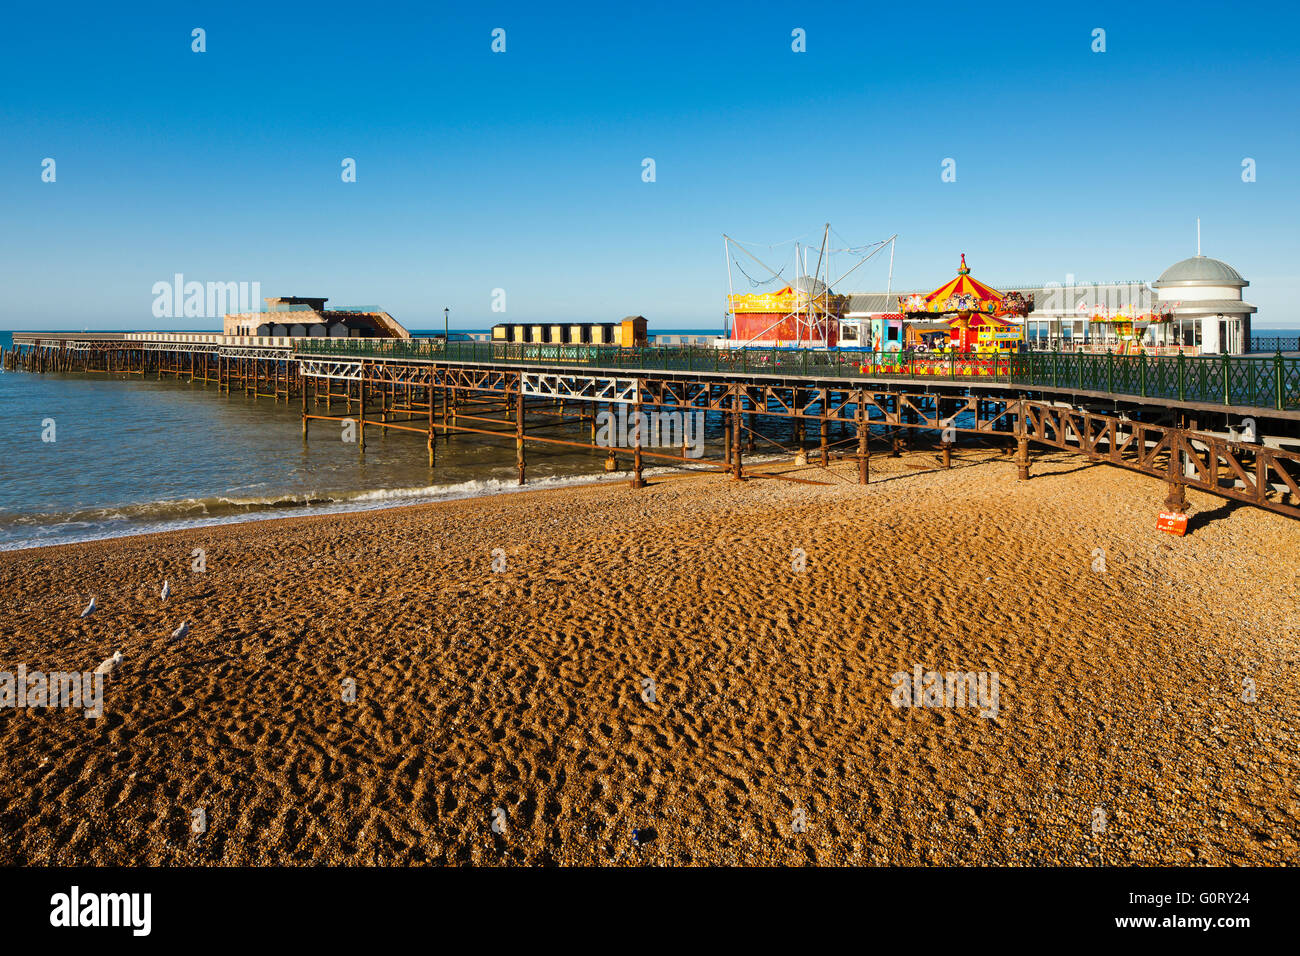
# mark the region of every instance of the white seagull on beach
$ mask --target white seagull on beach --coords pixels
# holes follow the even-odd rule
[[[95,668],[94,674],[107,676],[110,675],[123,660],[123,653],[119,650]]]
[[[184,638],[188,633],[188,622],[183,622],[172,632],[171,637],[172,640],[178,640]]]
[[[171,592],[169,581],[165,579],[161,594],[161,600],[165,602],[168,598]]]
[[[79,614],[82,619],[86,618],[96,610],[96,599],[92,596],[91,600],[84,610]]]

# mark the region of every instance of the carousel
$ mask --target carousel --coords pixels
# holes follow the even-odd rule
[[[1150,351],[1159,351],[1162,342],[1168,338],[1174,317],[1174,305],[1162,302],[1155,310],[1142,311],[1132,307],[1118,309],[1112,314],[1109,310],[1099,309],[1089,317],[1090,326],[1098,328],[1101,333],[1099,343],[1095,337],[1090,350],[1101,349],[1121,355],[1138,355]]]
[[[971,277],[963,252],[957,277],[928,294],[917,293],[899,297],[899,309],[909,328],[908,342],[926,350],[920,355],[910,354],[908,363],[916,373],[969,374],[995,374],[997,355],[1020,350],[1023,337],[1023,319],[1033,307],[1033,295],[1027,298],[1016,292],[1004,294]]]
[[[1023,319],[1033,307],[1033,296],[1027,299],[1015,292],[1005,295],[971,277],[963,252],[957,277],[927,295],[917,294],[899,297],[899,311],[911,321],[939,321],[947,326],[947,342],[942,344],[942,350],[961,353],[1015,350],[1023,339],[1022,325],[1011,318]]]

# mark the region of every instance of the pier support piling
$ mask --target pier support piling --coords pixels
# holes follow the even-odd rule
[[[821,467],[827,467],[829,463],[828,403],[830,394],[829,390],[823,390],[821,394],[820,427],[820,450],[819,463]]]
[[[433,373],[429,372],[429,387],[428,391],[429,405],[429,467],[432,468],[438,463],[436,462],[438,446],[438,433],[434,431],[433,424]]]
[[[367,391],[366,382],[366,376],[368,369],[367,363],[363,362],[361,366],[360,377],[358,381],[358,430],[359,452],[364,455],[365,447],[365,422]]]
[[[516,453],[518,473],[518,484],[522,486],[526,483],[525,468],[526,470],[524,434],[524,396],[521,380],[516,396]]]
[[[858,390],[857,395],[856,422],[858,447],[857,447],[859,483],[865,485],[869,483],[869,461],[870,457],[869,444],[869,426],[866,419],[867,413],[863,392]]]
[[[1171,481],[1167,482],[1167,494],[1163,504],[1165,510],[1180,514],[1186,513],[1187,503],[1185,493],[1185,486],[1182,482]]]
[[[1018,480],[1024,481],[1029,479],[1030,475],[1030,463],[1028,445],[1028,437],[1023,433],[1016,438],[1017,445],[1016,458],[1018,470]]]
[[[733,468],[731,473],[734,480],[743,480],[743,464],[741,435],[743,414],[741,396],[738,391],[734,398],[733,413],[733,432],[731,447],[734,457]]]
[[[633,458],[633,474],[630,484],[633,489],[644,488],[642,447],[643,443],[644,419],[642,415],[642,406],[640,400],[640,383],[637,382],[637,393],[638,399],[633,406],[633,427],[635,434],[635,438]]]
[[[727,414],[723,412],[722,417],[724,448],[724,470],[730,475],[733,470],[732,438],[733,430],[733,426]]]

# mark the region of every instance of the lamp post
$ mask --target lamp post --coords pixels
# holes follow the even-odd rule
[[[444,307],[444,342],[449,344],[449,307]]]

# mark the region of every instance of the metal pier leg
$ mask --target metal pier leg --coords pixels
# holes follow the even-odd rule
[[[734,434],[731,444],[734,457],[734,465],[731,477],[735,480],[743,480],[743,464],[741,435],[743,414],[741,397],[738,393],[734,398],[733,423]]]
[[[358,391],[359,451],[364,455],[365,447],[365,422],[367,391],[366,386],[366,363],[362,362],[361,374],[358,384]]]
[[[1187,504],[1185,494],[1185,486],[1182,482],[1172,481],[1167,481],[1167,493],[1164,503],[1165,510],[1180,514],[1186,513]]]
[[[725,469],[727,473],[734,475],[733,468],[734,468],[732,446],[733,424],[728,419],[727,412],[722,412],[723,424],[724,452]]]
[[[437,432],[433,432],[433,373],[429,372],[429,387],[426,396],[429,400],[429,466],[431,469],[434,465],[434,460],[437,456],[438,440]]]
[[[820,424],[820,459],[819,464],[823,467],[827,467],[829,463],[828,422],[827,414],[830,390],[823,390],[821,397]]]
[[[859,483],[865,485],[869,483],[869,464],[870,454],[868,441],[869,437],[869,427],[866,416],[867,412],[862,391],[858,389],[856,416],[857,424]]]
[[[639,382],[637,388],[638,400],[633,406],[633,418],[636,438],[634,447],[633,462],[633,475],[630,484],[633,489],[639,489],[645,486],[642,472],[643,464],[642,456],[643,432],[642,406],[639,400],[640,390]]]
[[[523,486],[526,482],[525,471],[526,466],[524,444],[524,394],[522,390],[522,375],[520,378],[516,399],[516,451],[518,474],[518,484]]]

